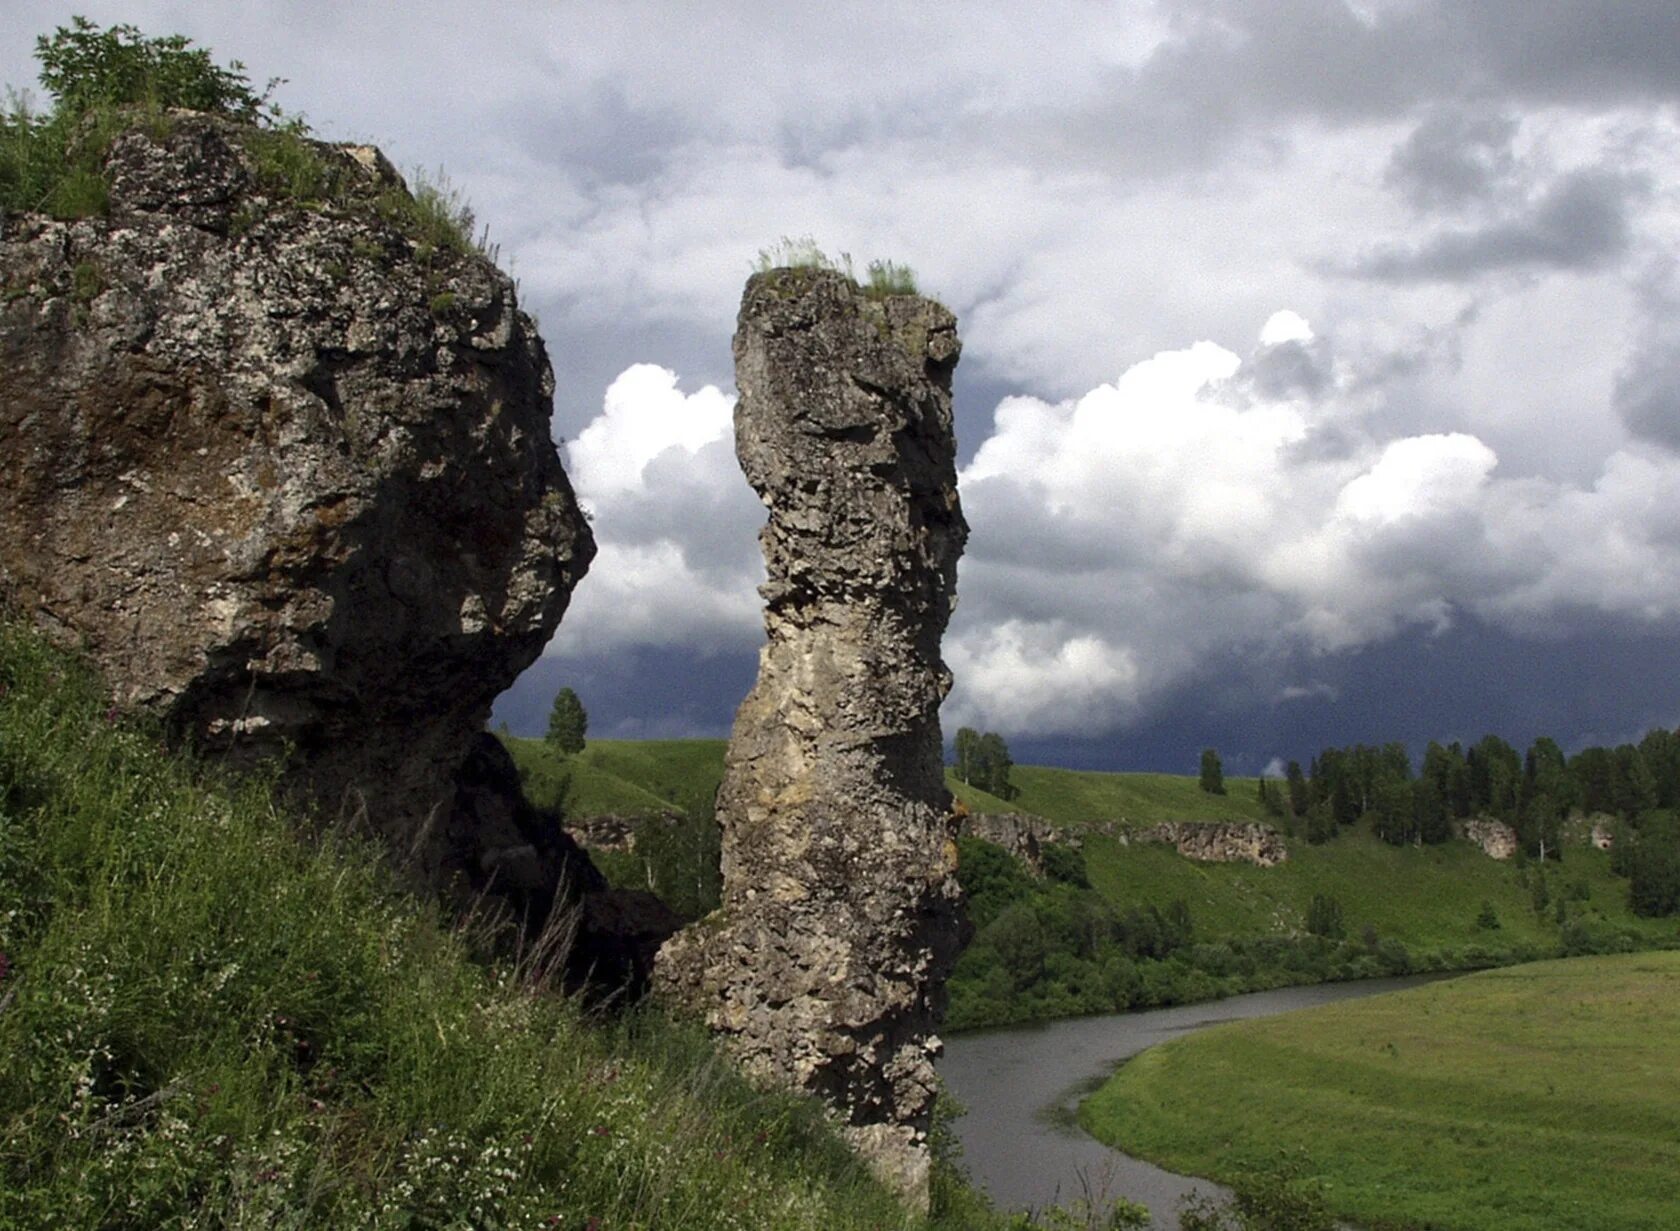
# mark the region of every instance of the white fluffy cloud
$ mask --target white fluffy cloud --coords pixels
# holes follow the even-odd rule
[[[959,478],[973,535],[962,569],[962,604],[948,647],[957,682],[951,705],[952,720],[1017,731],[1074,733],[1124,723],[1161,692],[1196,678],[1212,655],[1235,650],[1285,662],[1292,653],[1350,651],[1412,626],[1444,629],[1463,611],[1523,632],[1557,629],[1585,611],[1644,622],[1680,619],[1680,463],[1659,450],[1614,452],[1590,487],[1499,475],[1495,450],[1467,432],[1426,433],[1381,440],[1348,408],[1359,380],[1343,368],[1317,397],[1276,399],[1258,393],[1248,374],[1315,335],[1300,315],[1278,312],[1264,326],[1261,347],[1246,361],[1209,341],[1156,355],[1081,397],[1058,403],[1015,397],[998,406],[994,431]],[[1278,681],[1281,696],[1306,695]]]
[[[1546,633],[1603,615],[1641,623],[1680,621],[1680,458],[1654,445],[1616,450],[1589,485],[1502,474],[1495,450],[1469,432],[1427,432],[1384,438],[1368,408],[1363,373],[1338,359],[1301,315],[1274,313],[1247,359],[1211,341],[1157,354],[1074,400],[1007,397],[995,408],[994,429],[959,477],[972,537],[960,570],[961,603],[946,646],[956,683],[946,719],[1010,732],[1073,733],[1132,723],[1162,694],[1199,678],[1216,655],[1238,652],[1288,673],[1307,655],[1361,649],[1411,626],[1445,630],[1464,611],[1521,633]],[[604,653],[629,645],[749,648],[761,637],[757,529],[764,515],[732,456],[732,395],[711,385],[686,394],[669,368],[638,363],[610,384],[600,413],[566,448],[568,469],[595,525],[601,551],[553,647],[557,654]],[[1326,373],[1310,395],[1287,383],[1281,396],[1256,377],[1282,362],[1317,364]],[[1272,701],[1324,695],[1328,688],[1279,675],[1267,685]]]
[[[742,478],[733,454],[732,395],[710,385],[685,395],[672,371],[649,363],[628,367],[607,389],[601,413],[565,448],[566,465],[581,502],[592,518],[599,551],[550,650],[556,654],[605,652],[624,645],[690,646],[704,650],[751,643],[760,620],[756,586],[764,574],[755,539],[764,511]]]

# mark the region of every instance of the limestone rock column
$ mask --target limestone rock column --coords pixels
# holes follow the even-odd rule
[[[746,477],[770,511],[760,540],[767,566],[765,630],[758,680],[736,717],[716,809],[723,832],[723,905],[665,945],[656,966],[656,987],[704,1018],[757,1073],[824,1097],[871,1166],[915,1201],[926,1201],[937,1020],[944,1007],[944,983],[962,942],[950,799],[944,785],[938,708],[951,683],[939,647],[954,601],[956,565],[968,532],[957,497],[950,386],[960,347],[950,311],[918,295],[872,296],[835,271],[783,269],[755,275],[746,286],[735,339],[737,453]]]

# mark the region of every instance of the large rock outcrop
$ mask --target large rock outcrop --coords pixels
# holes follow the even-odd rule
[[[655,969],[656,988],[699,1012],[756,1072],[828,1099],[852,1141],[882,1174],[914,1199],[925,1197],[942,985],[962,941],[950,800],[943,783],[938,708],[950,685],[939,644],[953,604],[957,560],[968,533],[957,499],[949,381],[960,349],[954,319],[944,307],[912,294],[872,299],[847,278],[827,271],[782,270],[756,275],[747,284],[734,343],[737,380],[736,447],[745,474],[770,511],[760,540],[767,566],[765,629],[758,681],[737,714],[716,809],[723,829],[723,906],[664,946]]]
[[[508,278],[426,216],[377,150],[296,142],[210,116],[178,113],[118,136],[105,158],[109,215],[72,221],[11,215],[0,234],[0,600],[91,656],[115,687],[117,705],[159,714],[179,738],[238,762],[287,754],[287,783],[324,812],[380,831],[422,879],[509,885],[540,899],[563,872],[569,846],[545,818],[493,797],[508,771],[478,737],[493,698],[542,651],[595,549],[549,435],[553,378],[545,351]]]
[[[1216,821],[1189,821],[1185,822],[1165,822],[1137,829],[1111,825],[1098,827],[1123,845],[1133,842],[1157,842],[1172,846],[1181,856],[1201,862],[1245,862],[1260,867],[1271,867],[1288,860],[1288,849],[1283,836],[1270,825],[1257,822]]]

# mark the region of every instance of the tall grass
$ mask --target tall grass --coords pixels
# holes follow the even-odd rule
[[[777,269],[789,269],[798,271],[819,270],[840,273],[857,285],[870,299],[919,294],[915,273],[910,266],[887,260],[869,261],[862,278],[858,277],[851,254],[843,253],[837,258],[830,258],[810,235],[795,238],[783,237],[774,244],[760,251],[753,265],[754,272],[767,273]]]
[[[923,1225],[863,1173],[811,1101],[752,1088],[698,1031],[645,1011],[605,1024],[537,986],[526,968],[476,966],[447,913],[394,892],[374,851],[342,833],[303,843],[262,780],[235,781],[162,751],[155,728],[116,718],[84,671],[13,625],[0,625],[0,1055],[0,1225],[8,1227],[316,1227],[885,1228]],[[951,1200],[984,1211],[971,1192],[944,1178]]]

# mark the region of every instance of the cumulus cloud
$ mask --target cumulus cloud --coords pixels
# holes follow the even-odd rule
[[[673,371],[649,363],[628,367],[607,389],[600,414],[566,447],[566,466],[581,503],[590,513],[600,551],[576,595],[551,651],[558,654],[593,653],[628,646],[689,646],[703,650],[752,644],[761,625],[756,587],[764,575],[755,537],[764,511],[742,477],[733,454],[732,395],[710,385],[684,394]]]
[[[962,568],[962,602],[947,645],[957,681],[950,706],[955,720],[1012,732],[1073,733],[1123,724],[1235,647],[1283,671],[1300,656],[1358,650],[1410,628],[1445,630],[1464,612],[1525,634],[1569,628],[1588,614],[1645,623],[1680,621],[1680,461],[1663,454],[1618,451],[1590,487],[1501,475],[1495,450],[1466,432],[1430,432],[1385,439],[1347,421],[1348,374],[1319,397],[1268,398],[1244,374],[1271,350],[1313,338],[1303,319],[1279,314],[1266,323],[1265,344],[1246,360],[1209,341],[1154,356],[1079,398],[1057,403],[1017,396],[998,406],[994,431],[959,477],[973,535]],[[1282,678],[1270,689],[1273,702],[1332,696],[1325,685]],[[1342,449],[1315,450],[1312,440],[1326,431],[1346,432]]]

